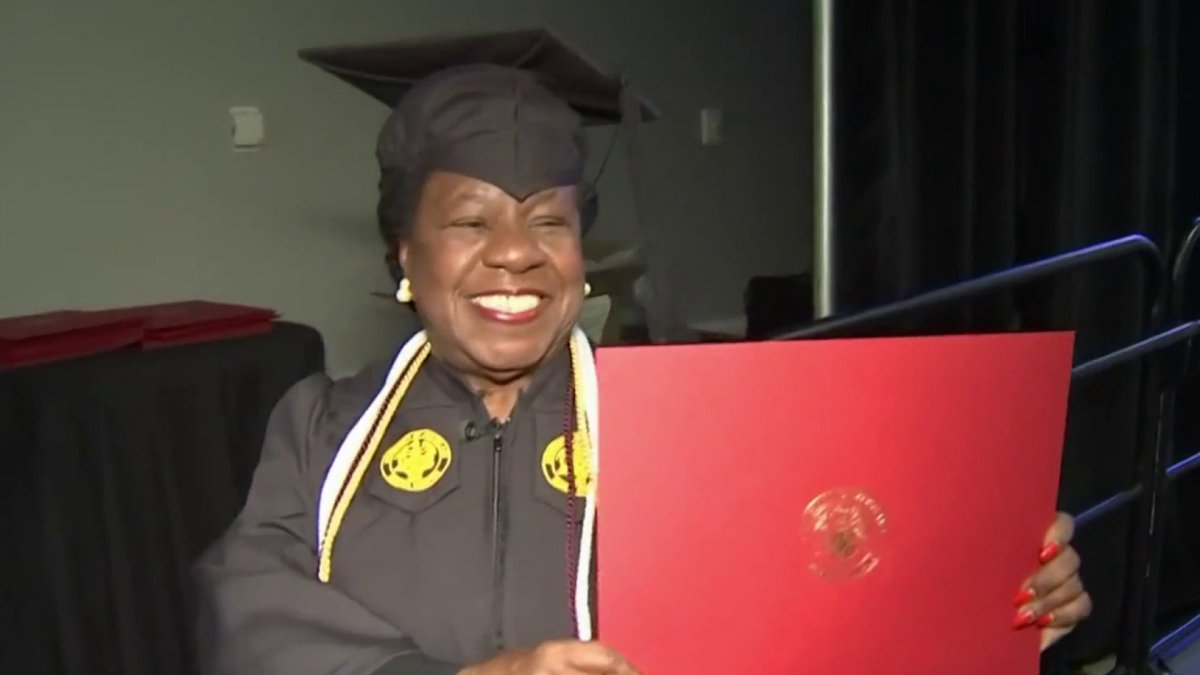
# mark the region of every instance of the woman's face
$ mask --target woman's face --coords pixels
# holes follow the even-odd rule
[[[576,191],[574,187],[552,188],[519,201],[491,184],[456,174],[434,173],[424,186],[409,234],[399,247],[400,262],[412,287],[414,301],[437,355],[467,373],[500,383],[528,374],[562,345],[577,321],[583,297],[584,269]]]

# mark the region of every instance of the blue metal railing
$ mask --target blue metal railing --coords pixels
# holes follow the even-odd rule
[[[1163,288],[1165,269],[1162,256],[1157,246],[1143,235],[1130,235],[1121,238],[985,275],[894,302],[844,316],[835,316],[800,327],[771,335],[769,339],[788,339],[828,337],[854,330],[934,307],[976,298],[985,294],[1006,290],[1039,280],[1075,271],[1101,263],[1136,257],[1146,270],[1148,285],[1147,294],[1155,315],[1160,311],[1159,297]]]
[[[1187,282],[1196,271],[1193,264],[1200,237],[1200,218],[1197,218],[1182,242],[1173,264],[1170,305],[1173,320],[1183,322],[1189,296]],[[1180,477],[1200,466],[1200,451],[1178,461],[1174,460],[1175,429],[1171,426],[1166,429],[1160,440],[1160,453],[1162,457],[1161,482],[1161,497],[1167,497],[1166,493]],[[1147,634],[1151,636],[1156,618],[1158,595],[1157,578],[1161,570],[1160,561],[1166,524],[1166,509],[1160,509],[1153,525],[1151,547],[1156,557],[1148,570],[1148,575],[1152,575],[1143,613]],[[1170,659],[1200,637],[1200,614],[1160,638],[1149,647],[1150,658],[1163,660]],[[1174,423],[1175,394],[1181,377],[1187,376],[1194,345],[1189,345],[1179,370],[1179,376],[1164,397],[1164,407],[1168,414],[1170,425]]]

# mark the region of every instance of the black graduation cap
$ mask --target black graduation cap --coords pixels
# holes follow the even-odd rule
[[[385,240],[390,238],[387,223],[403,221],[414,206],[420,185],[431,171],[442,170],[470,176],[497,186],[519,199],[554,186],[583,185],[581,209],[585,228],[596,212],[595,195],[584,181],[583,125],[621,124],[630,156],[637,202],[638,169],[634,151],[638,123],[658,119],[656,107],[633,94],[621,79],[606,73],[551,31],[539,28],[409,41],[304,49],[299,56],[393,109],[379,136],[377,155],[381,171],[379,214]],[[655,282],[660,303],[667,297],[664,281]],[[652,325],[665,323],[652,317]]]
[[[399,42],[307,49],[300,51],[301,58],[322,68],[394,109],[378,138],[377,155],[381,170],[381,218],[390,212],[400,216],[413,205],[414,194],[430,171],[443,170],[470,176],[500,187],[520,200],[550,187],[584,184],[582,124],[607,124],[654,119],[658,114],[650,104],[632,98],[619,78],[609,76],[546,28]]]
[[[420,40],[306,49],[300,51],[300,57],[343,80],[387,106],[394,109],[415,84],[439,71],[461,65],[486,64],[520,69],[535,74],[541,83],[565,101],[582,116],[586,124],[609,124],[621,121],[622,80],[607,73],[547,28],[536,28],[485,34],[463,35]],[[640,99],[640,121],[658,120],[659,112],[651,103]]]

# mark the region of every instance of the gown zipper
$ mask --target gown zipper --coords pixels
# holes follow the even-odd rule
[[[502,472],[503,438],[504,425],[499,422],[493,422],[492,465],[492,502],[491,506],[493,598],[493,646],[498,652],[504,648],[504,631],[503,627],[504,607],[504,556],[505,522]]]

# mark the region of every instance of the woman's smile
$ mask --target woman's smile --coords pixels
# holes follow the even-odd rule
[[[548,298],[542,294],[531,292],[522,292],[510,293],[499,292],[476,295],[469,298],[469,303],[479,316],[489,321],[508,325],[525,324],[533,322],[542,314],[543,310],[548,304]]]

